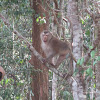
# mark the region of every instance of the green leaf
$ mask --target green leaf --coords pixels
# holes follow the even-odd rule
[[[9,81],[9,79],[6,79],[5,83],[6,85]]]
[[[82,24],[84,24],[84,20],[82,20]]]
[[[36,20],[36,22],[39,22],[41,20],[41,16],[39,16]]]
[[[37,17],[36,22],[39,22],[39,18],[38,19]]]
[[[21,65],[24,61],[25,60],[20,60]]]
[[[41,19],[39,23],[41,24],[46,23],[46,21],[43,17],[43,19]]]
[[[80,59],[78,59],[77,64],[78,65],[82,65],[84,62],[84,58],[83,57]]]
[[[83,18],[81,18],[81,23],[84,24],[85,20],[84,22]]]
[[[1,80],[1,85],[3,85],[4,79]]]
[[[64,98],[66,96],[70,96],[70,93],[68,91],[64,91],[63,94]]]
[[[96,78],[94,74],[93,78],[95,79]]]
[[[91,57],[94,58],[95,56],[95,51],[92,51],[91,53]]]
[[[80,61],[80,65],[82,65],[84,61],[84,60],[83,56]]]
[[[40,16],[37,18],[41,19],[41,16]]]
[[[77,60],[77,65],[80,65],[80,59]]]
[[[93,87],[96,88],[96,84],[95,83]]]
[[[89,49],[93,49],[93,46],[89,46]]]
[[[93,67],[97,62],[97,61],[96,59],[93,63]]]
[[[100,56],[99,57],[98,55],[97,60],[100,61]]]
[[[90,36],[90,30],[88,30],[84,33],[89,36]]]
[[[76,68],[73,74],[74,77],[79,71],[79,70],[80,69]]]
[[[86,71],[87,75],[91,76],[92,78],[93,74],[92,68],[88,68]]]

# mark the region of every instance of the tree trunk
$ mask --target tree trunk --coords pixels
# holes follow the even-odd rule
[[[56,100],[57,96],[57,76],[54,72],[53,74],[52,85],[52,100]]]
[[[100,61],[98,61],[96,69],[96,100],[100,100]],[[95,24],[95,34],[100,34],[100,26],[98,22],[96,26]],[[98,56],[100,56],[100,44],[99,42],[98,49]]]
[[[100,61],[98,61],[97,66],[97,67],[96,70],[97,68],[96,73],[96,100],[100,100]],[[98,56],[100,56],[100,44],[98,47]]]
[[[72,24],[72,28],[73,36],[72,35],[73,39],[73,53],[76,59],[80,59],[82,55],[82,39],[81,41],[82,32],[81,25],[79,21],[78,13],[78,9],[76,0],[69,0],[68,3],[68,16],[70,19]],[[73,96],[74,100],[85,100],[86,97],[83,93],[83,88],[84,90],[80,75],[78,74],[72,84],[72,86]],[[75,72],[76,65],[75,61],[73,64],[73,68]]]
[[[48,70],[45,65],[44,67],[37,58],[33,55],[32,56],[31,61],[30,59],[31,64],[33,64],[35,69],[37,70],[39,69],[42,71],[37,71],[33,72],[32,77],[32,84],[31,84],[34,96],[32,96],[32,100],[48,100]],[[33,9],[35,10],[35,14],[33,16],[33,22],[32,37],[32,43],[35,48],[39,53],[43,55],[40,45],[41,43],[40,38],[40,34],[43,30],[48,29],[48,19],[47,21],[48,16],[47,14],[42,7],[43,5],[44,3],[45,5],[45,0],[43,2],[40,0],[33,0]],[[42,18],[44,13],[46,16],[45,15],[46,19],[46,25],[45,23],[41,25],[40,24],[36,22],[37,15],[40,15]]]

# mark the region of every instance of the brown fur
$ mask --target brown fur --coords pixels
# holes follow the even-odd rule
[[[58,39],[52,35],[52,33],[47,30],[43,31],[45,32],[42,32],[40,36],[41,40],[41,46],[43,50],[46,55],[46,57],[45,61],[48,61],[49,63],[53,63],[51,62],[53,57],[57,55],[59,55],[59,57],[55,66],[57,66],[56,69],[60,63],[66,58],[66,56],[70,51],[70,49],[67,43]],[[44,37],[47,36],[47,39],[45,43],[44,38]]]

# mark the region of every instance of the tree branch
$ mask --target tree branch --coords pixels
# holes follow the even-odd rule
[[[54,68],[52,67],[55,67],[47,63],[44,64],[43,62],[43,58],[35,49],[32,45],[32,44],[28,42],[26,38],[21,35],[14,27],[13,29],[13,33],[17,35],[19,39],[22,39],[26,44],[29,49],[32,53],[34,55],[46,66],[52,71],[59,76],[66,79],[67,80],[70,76],[71,78],[72,74],[64,74],[60,72]],[[1,14],[0,13],[0,17],[3,21],[5,25],[7,25],[8,28],[12,28],[7,19]]]
[[[96,40],[93,41],[93,48],[89,51],[85,57],[84,65],[87,65],[85,64],[89,61],[90,55],[90,54],[94,49],[95,51],[95,48],[99,45],[100,41],[100,30],[98,30],[98,34]],[[98,27],[99,27],[99,26],[98,25]]]
[[[99,23],[98,23],[100,19],[100,14],[95,14],[89,11],[88,8],[87,2],[88,1],[84,0],[85,7],[86,9],[85,10],[91,17],[95,23],[95,27],[96,25],[98,27],[98,31],[97,29],[98,33],[97,37],[93,42],[93,49],[89,50],[87,54],[88,55],[85,55],[84,59],[85,58],[84,64],[85,66],[88,61],[90,57],[90,53],[94,50],[95,50],[95,49],[98,45],[100,42],[100,27],[99,29],[100,25]]]

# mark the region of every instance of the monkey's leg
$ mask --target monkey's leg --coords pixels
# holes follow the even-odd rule
[[[58,67],[66,57],[66,55],[60,55],[56,63],[56,68],[58,68]]]
[[[51,64],[54,65],[52,62],[52,58],[56,55],[54,54],[50,55],[50,56],[46,58],[46,61]]]
[[[56,54],[51,54],[53,55],[50,55],[46,58],[43,59],[43,62],[46,63],[47,62],[54,66],[53,62],[52,64],[52,59],[55,55]]]

